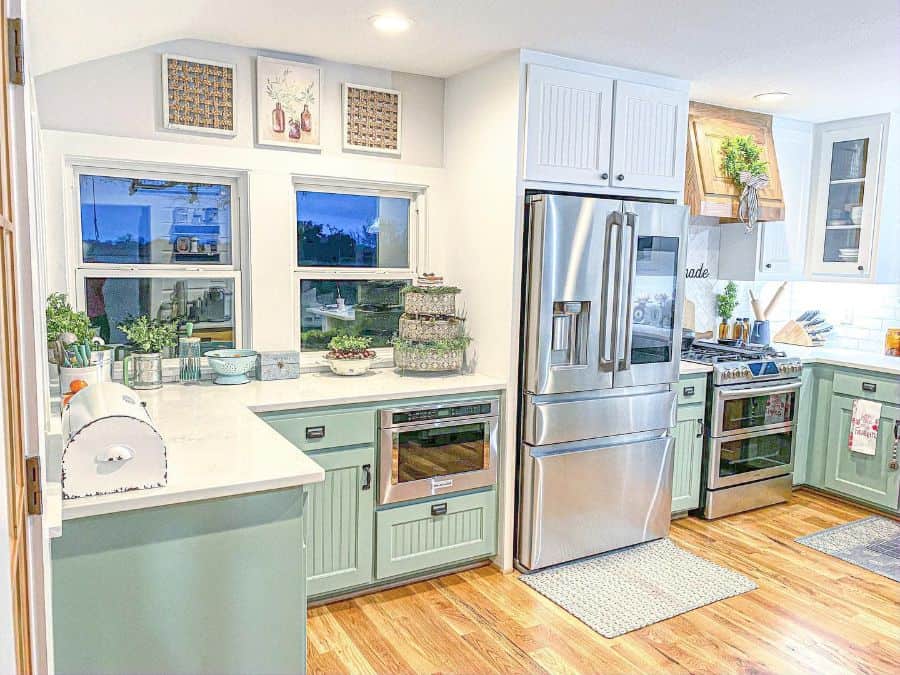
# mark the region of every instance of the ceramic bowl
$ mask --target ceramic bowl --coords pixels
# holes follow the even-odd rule
[[[210,351],[204,354],[211,368],[216,375],[214,383],[223,385],[242,384],[246,383],[250,380],[248,373],[255,368],[258,355],[257,351],[246,349],[221,349]]]
[[[327,363],[334,374],[346,376],[361,375],[365,373],[371,368],[374,358],[350,359],[339,359],[324,357]]]

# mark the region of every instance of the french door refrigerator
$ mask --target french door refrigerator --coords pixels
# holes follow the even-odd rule
[[[528,571],[666,536],[670,518],[676,395],[671,386],[679,376],[683,295],[683,265],[688,214],[685,206],[619,199],[542,193],[526,196],[526,235],[520,389],[518,485],[517,566]]]

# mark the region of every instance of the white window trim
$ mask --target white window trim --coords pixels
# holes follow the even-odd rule
[[[66,160],[68,188],[65,204],[65,240],[67,259],[75,264],[67,264],[67,287],[77,309],[86,311],[85,278],[101,276],[113,278],[169,278],[232,279],[234,287],[233,312],[235,348],[251,343],[249,332],[250,322],[249,281],[249,213],[246,197],[248,180],[246,172],[209,167],[187,166],[78,157],[70,157]],[[227,265],[180,265],[145,263],[123,264],[84,262],[81,235],[79,177],[83,174],[130,178],[139,176],[162,180],[172,180],[230,185],[232,194],[231,221],[231,244],[232,262]]]
[[[327,369],[327,364],[323,358],[328,350],[312,351],[300,351],[301,329],[300,302],[301,296],[300,289],[302,280],[329,279],[354,281],[377,280],[398,280],[413,283],[423,265],[427,265],[427,249],[426,186],[386,182],[294,175],[293,180],[293,258],[294,263],[292,301],[293,341],[301,355],[301,370],[316,370]],[[296,265],[299,255],[296,233],[297,213],[296,192],[302,190],[351,194],[366,194],[385,197],[398,197],[410,199],[408,268],[375,268],[300,266]],[[393,367],[393,347],[375,349],[376,357],[373,367]]]

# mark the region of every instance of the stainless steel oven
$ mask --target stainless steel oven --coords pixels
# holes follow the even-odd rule
[[[430,405],[384,409],[380,411],[379,475],[379,504],[395,503],[493,485],[497,476],[499,420],[498,398]]]

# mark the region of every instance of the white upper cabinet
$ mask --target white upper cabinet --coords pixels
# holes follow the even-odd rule
[[[898,227],[896,208],[885,208],[885,202],[892,201],[891,188],[885,190],[885,173],[889,148],[888,137],[891,115],[825,123],[817,127],[815,166],[813,172],[814,182],[811,201],[806,271],[809,278],[896,282],[897,236]]]
[[[589,187],[611,187],[623,194],[636,191],[662,191],[679,194],[683,191],[688,105],[688,92],[608,77],[601,74],[568,69],[532,63],[527,70],[524,178],[528,180],[571,184]],[[585,71],[590,71],[591,65],[584,64]],[[634,73],[635,79],[640,80],[641,73]],[[619,75],[621,71],[606,69]]]
[[[533,64],[528,67],[527,86],[525,178],[535,180],[603,186],[609,185],[610,142],[612,126],[613,79]]]
[[[682,189],[684,179],[685,151],[688,98],[685,93],[631,82],[617,81],[615,91],[611,184],[620,187],[677,192]]]

